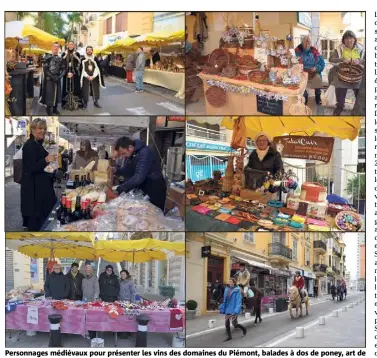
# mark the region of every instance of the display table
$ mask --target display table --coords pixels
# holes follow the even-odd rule
[[[206,115],[258,115],[262,114],[279,115],[290,115],[290,107],[294,104],[298,104],[298,98],[303,95],[307,85],[308,77],[307,73],[302,73],[301,76],[300,87],[297,89],[290,89],[283,87],[275,87],[270,85],[266,85],[248,81],[244,81],[232,79],[225,77],[216,75],[204,74],[203,72],[198,75],[203,80],[204,94],[210,86],[207,82],[209,80],[224,82],[227,85],[233,85],[239,87],[248,87],[273,94],[277,94],[287,96],[287,101],[276,101],[273,99],[267,101],[260,97],[258,97],[254,94],[245,94],[229,91],[227,91],[227,100],[224,106],[218,108],[214,107],[208,103],[207,98],[205,98],[206,108]]]
[[[108,331],[113,332],[138,332],[138,324],[135,316],[122,315],[115,319],[112,319],[104,309],[88,309],[86,315],[86,331],[99,331],[104,332]],[[144,310],[139,312],[147,316],[151,319],[150,320],[147,327],[148,331],[152,333],[156,332],[160,333],[183,332],[185,324],[184,321],[184,313],[181,309],[183,326],[181,327],[171,328],[171,321],[170,317],[172,313],[167,309],[163,311],[156,311]]]
[[[126,77],[126,72],[124,68],[119,66],[115,66],[113,65],[108,67],[108,74],[119,78],[125,79]]]
[[[38,307],[38,324],[27,323],[28,309],[28,305],[18,305],[14,311],[6,314],[5,321],[6,329],[25,331],[46,332],[50,332],[50,323],[48,319],[48,315],[58,313],[62,315],[61,325],[60,328],[62,333],[76,334],[83,335],[86,333],[85,322],[86,311],[81,308],[70,307],[69,309],[58,311],[52,307]]]
[[[180,72],[173,72],[157,70],[150,69],[146,69],[144,73],[144,83],[148,83],[154,85],[166,88],[177,92],[176,97],[184,98],[185,88],[185,74]]]
[[[76,334],[84,336],[87,331],[108,332],[138,332],[138,324],[135,316],[122,315],[115,319],[111,318],[105,310],[100,308],[85,309],[81,307],[70,307],[65,310],[57,310],[52,307],[38,307],[38,322],[35,324],[27,323],[28,309],[28,305],[18,305],[14,311],[6,314],[6,329],[11,330],[43,332],[50,332],[50,323],[48,319],[48,315],[57,313],[62,315],[61,326],[61,333]],[[154,311],[150,310],[139,310],[140,313],[149,317],[148,332],[168,333],[177,332],[183,332],[185,325],[185,316],[183,308],[180,311],[182,316],[181,325],[171,321],[171,312],[168,308],[162,311],[158,310]]]

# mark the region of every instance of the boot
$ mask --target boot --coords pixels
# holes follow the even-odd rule
[[[52,116],[53,114],[53,112],[52,107],[48,106],[47,106],[46,110],[47,114],[47,116]]]
[[[82,108],[84,110],[88,109],[87,108],[87,102],[83,101]]]
[[[226,325],[226,329],[227,337],[223,342],[230,341],[232,339],[230,326],[230,322],[229,321],[229,325]]]
[[[60,113],[57,108],[57,106],[54,106],[53,109],[53,114],[56,115],[60,115]]]
[[[94,101],[94,106],[98,108],[102,108],[100,104],[99,104],[97,100],[95,103]]]
[[[315,96],[315,100],[317,105],[322,105],[321,96],[320,92],[319,94],[316,94]]]
[[[305,102],[304,103],[306,106],[308,102],[308,95],[304,95]]]
[[[343,107],[342,107],[338,105],[337,106],[334,111],[333,114],[335,116],[340,116],[343,110]]]
[[[259,323],[263,322],[262,321],[261,317],[260,319],[259,317]]]
[[[243,336],[245,336],[247,332],[247,329],[243,326],[239,324],[238,324],[234,327],[237,328],[238,328],[242,330],[243,334]]]

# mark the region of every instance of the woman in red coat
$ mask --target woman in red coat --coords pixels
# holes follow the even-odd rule
[[[301,297],[302,300],[303,298],[303,291],[305,284],[304,278],[301,276],[301,272],[300,271],[296,271],[296,275],[294,279],[293,285],[298,288],[299,293]]]

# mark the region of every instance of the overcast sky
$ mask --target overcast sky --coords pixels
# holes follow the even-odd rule
[[[358,266],[357,257],[358,235],[359,234],[353,233],[346,233],[343,237],[343,239],[346,245],[345,250],[346,260],[345,265],[346,263],[346,270],[351,272],[351,280],[355,280],[357,279],[356,274],[357,276],[357,264]]]

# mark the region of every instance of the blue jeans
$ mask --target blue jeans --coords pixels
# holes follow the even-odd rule
[[[144,72],[142,71],[136,71],[135,76],[136,74],[136,90],[143,90],[143,76]]]

